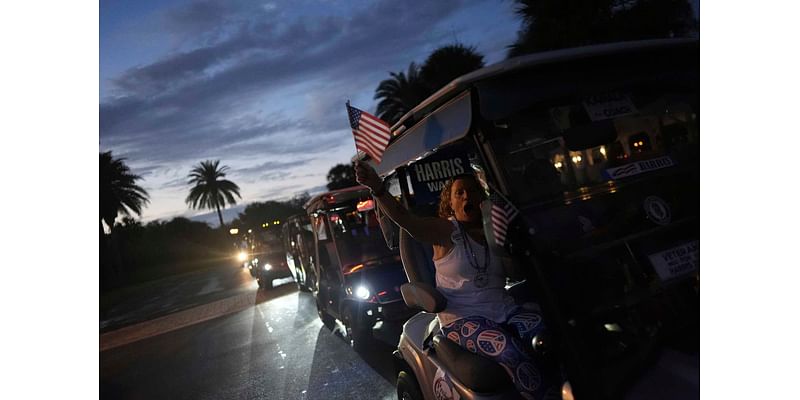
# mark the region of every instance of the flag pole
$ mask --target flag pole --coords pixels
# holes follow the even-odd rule
[[[355,165],[363,156],[362,157],[363,151],[359,150],[356,142],[355,136],[353,135],[354,144],[356,148],[356,154],[351,158],[351,162]],[[348,122],[352,130],[352,123],[350,121],[351,116],[350,115],[350,99],[346,99],[346,106],[348,117]]]

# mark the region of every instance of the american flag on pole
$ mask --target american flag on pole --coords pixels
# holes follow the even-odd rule
[[[390,126],[384,121],[366,112],[353,107],[348,102],[346,104],[350,122],[356,145],[356,149],[364,152],[371,156],[379,164],[384,151],[388,144],[391,137]]]
[[[508,228],[511,222],[518,214],[518,210],[509,202],[504,199],[501,195],[495,192],[490,195],[490,200],[492,204],[491,211],[491,220],[493,233],[498,246],[504,246]]]

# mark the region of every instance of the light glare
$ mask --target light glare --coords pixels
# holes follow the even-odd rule
[[[359,298],[363,300],[365,300],[369,298],[370,294],[368,289],[363,286],[359,286],[356,290],[355,295]]]

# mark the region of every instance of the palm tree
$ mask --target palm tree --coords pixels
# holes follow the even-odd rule
[[[185,201],[194,209],[201,208],[212,209],[216,209],[220,223],[220,229],[224,226],[221,209],[228,205],[236,205],[235,195],[241,199],[239,192],[239,187],[231,181],[219,178],[224,178],[229,167],[225,166],[219,167],[219,160],[214,161],[208,160],[202,162],[191,170],[189,176],[189,184],[194,185],[191,190]]]
[[[100,211],[101,230],[104,221],[110,230],[113,229],[115,219],[121,213],[128,216],[135,214],[140,216],[142,209],[149,201],[147,191],[135,183],[142,177],[131,173],[130,169],[124,162],[124,158],[113,159],[112,152],[100,152]]]
[[[374,99],[380,99],[376,112],[377,116],[391,125],[397,122],[404,114],[412,109],[430,94],[420,78],[419,73],[419,69],[414,62],[411,62],[406,73],[402,72],[395,73],[390,71],[391,78],[381,81],[376,89]]]
[[[459,43],[455,44],[447,45],[439,48],[430,54],[423,65],[420,70],[420,76],[431,94],[442,88],[451,81],[463,75],[483,67],[485,58],[472,47],[467,47]]]
[[[143,208],[149,201],[147,192],[135,183],[142,177],[131,173],[123,158],[114,159],[111,151],[99,153],[99,177],[100,183],[99,231],[100,267],[101,288],[114,283],[113,278],[119,278],[124,268],[124,264],[119,252],[116,234],[113,230],[115,220],[120,213],[129,217],[135,214],[140,216]],[[104,234],[103,221],[109,229],[109,235]]]
[[[515,43],[509,46],[508,58],[534,52],[617,41],[687,36],[693,34],[697,23],[692,14],[691,6],[687,0],[651,0],[643,1],[621,0],[514,0],[517,4],[516,14],[522,19],[522,28]]]
[[[377,109],[376,115],[391,125],[397,122],[402,116],[452,80],[462,75],[480,68],[484,66],[483,56],[476,52],[474,48],[466,47],[461,44],[454,44],[441,47],[430,54],[422,67],[418,67],[414,62],[410,63],[407,73],[390,73],[391,78],[381,81],[376,90],[374,99],[380,99]]]

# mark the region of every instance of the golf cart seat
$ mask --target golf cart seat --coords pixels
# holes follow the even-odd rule
[[[434,318],[427,332],[424,343],[429,344],[430,348],[451,378],[460,382],[469,389],[479,393],[500,392],[514,386],[510,378],[500,364],[480,355],[472,353],[443,336],[439,326],[438,319]],[[443,295],[435,288],[435,275],[431,246],[423,245],[412,238],[406,231],[401,229],[399,237],[399,245],[402,262],[409,281],[401,286],[401,293],[407,306],[431,313],[435,313],[445,309],[447,302]]]

